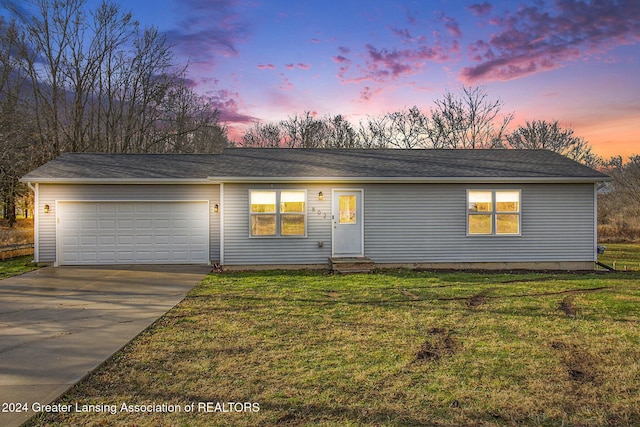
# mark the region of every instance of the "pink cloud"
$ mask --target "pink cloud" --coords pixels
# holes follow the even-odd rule
[[[491,4],[487,2],[482,3],[470,5],[467,9],[477,16],[485,15],[491,12],[493,8]]]
[[[293,70],[295,67],[296,66],[292,63],[288,64],[285,64],[285,68],[289,70]]]
[[[311,64],[298,63],[297,65],[299,69],[306,70],[307,70],[311,68]]]
[[[211,7],[211,2],[207,0],[185,0],[179,3],[180,9],[176,15],[180,17],[175,29],[166,32],[167,39],[173,45],[176,52],[182,56],[189,57],[192,63],[199,65],[199,68],[211,68],[219,57],[234,56],[238,54],[237,44],[247,39],[248,32],[246,23],[242,22],[235,8],[236,4],[235,0],[216,0],[216,7]]]
[[[447,30],[452,37],[455,38],[460,38],[462,35],[462,31],[460,28],[458,23],[454,18],[445,16],[443,19],[444,25]]]
[[[257,67],[258,69],[263,70],[275,70],[275,65],[271,64],[258,64]]]
[[[407,20],[407,22],[411,25],[416,25],[418,22],[418,20],[416,16],[415,17],[415,12],[410,11],[409,9],[405,7],[405,16]]]
[[[281,73],[280,75],[283,79],[283,80],[279,87],[281,90],[288,91],[294,89],[295,87],[285,75]]]
[[[374,81],[382,82],[390,80],[395,80],[403,76],[414,74],[422,70],[428,61],[433,61],[440,62],[448,59],[448,54],[440,45],[430,46],[419,46],[415,48],[401,49],[379,49],[369,44],[366,45],[368,57],[365,66],[360,68],[364,77]]]
[[[465,83],[475,83],[479,81],[515,79],[530,74],[553,69],[560,67],[568,61],[601,53],[619,45],[639,43],[640,39],[640,9],[636,0],[600,1],[587,3],[577,0],[557,0],[553,11],[538,4],[520,8],[515,12],[492,18],[489,22],[499,28],[486,40],[478,40],[469,47],[469,58],[479,64],[462,69],[461,78]]]
[[[311,41],[311,42],[316,44],[321,42],[320,41],[320,40],[316,38],[312,38]]]
[[[365,86],[360,92],[360,99],[363,101],[370,101],[373,96],[379,94],[383,92],[383,88],[376,88],[372,89],[371,87],[367,86]]]
[[[239,96],[238,92],[233,92],[226,90],[218,90],[209,95],[208,99],[212,106],[220,112],[220,121],[227,123],[251,123],[256,121],[255,117],[241,113],[238,102]]]
[[[442,15],[438,21],[447,29],[448,35],[443,35],[437,31],[433,31],[432,41],[428,40],[426,36],[418,34],[414,35],[409,29],[403,28],[388,27],[389,31],[400,40],[401,46],[385,47],[378,47],[371,44],[365,44],[365,51],[357,55],[350,55],[350,49],[342,47],[340,49],[341,54],[332,57],[333,62],[341,65],[337,76],[342,83],[357,83],[368,81],[383,83],[400,79],[422,72],[428,63],[435,62],[441,63],[450,59],[452,55],[457,55],[460,51],[458,39],[463,33],[455,19]]]

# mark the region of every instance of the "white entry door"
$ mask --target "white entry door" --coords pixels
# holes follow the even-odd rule
[[[351,257],[364,255],[363,222],[363,199],[362,190],[352,190],[333,190],[332,201],[332,220],[333,224],[332,243],[332,255],[335,257]]]
[[[57,258],[58,265],[109,264],[201,264],[209,262],[209,226],[208,201],[152,202],[132,202],[59,202],[57,210],[58,253]]]

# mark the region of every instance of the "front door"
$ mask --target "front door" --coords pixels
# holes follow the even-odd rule
[[[332,205],[332,220],[333,224],[332,243],[332,255],[335,257],[352,257],[364,255],[363,240],[363,203],[362,190],[333,190]]]

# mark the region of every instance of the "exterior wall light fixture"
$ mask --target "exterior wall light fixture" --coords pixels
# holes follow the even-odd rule
[[[44,207],[44,213],[47,214],[50,212],[50,206],[47,204],[45,204]]]
[[[318,194],[318,200],[323,201],[324,199],[324,195],[322,191],[321,190]]]
[[[219,206],[220,205],[216,204],[214,206],[214,212],[217,213],[219,212]]]

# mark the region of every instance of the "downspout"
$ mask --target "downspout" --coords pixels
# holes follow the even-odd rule
[[[34,192],[34,208],[33,212],[34,224],[34,263],[39,263],[39,190],[38,183],[36,183],[34,187],[31,182],[27,182],[28,187]]]

